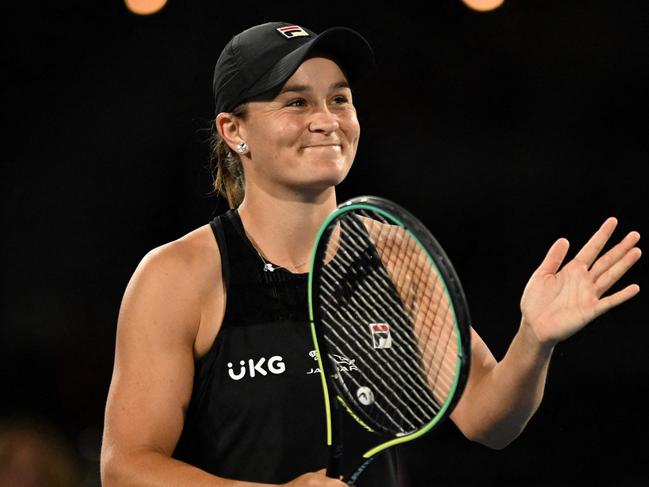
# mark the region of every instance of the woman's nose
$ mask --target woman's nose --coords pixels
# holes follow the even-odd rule
[[[317,107],[319,108],[312,113],[309,129],[310,128],[311,131],[329,133],[335,132],[339,127],[339,122],[337,118],[326,105]]]

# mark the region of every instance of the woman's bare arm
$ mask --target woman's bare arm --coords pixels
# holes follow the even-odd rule
[[[135,485],[167,485],[185,483],[196,485],[219,485],[208,474],[170,458],[181,433],[186,409],[191,395],[194,369],[193,345],[200,323],[202,293],[197,288],[200,283],[192,273],[191,259],[184,258],[187,243],[175,242],[153,250],[142,259],[126,288],[118,319],[114,370],[107,403],[101,461],[102,482],[104,486]]]
[[[139,486],[156,487],[187,485],[194,487],[258,487],[270,485],[223,479],[171,457],[181,433],[193,386],[194,362],[199,340],[205,342],[205,327],[216,329],[213,320],[221,318],[224,304],[220,260],[214,243],[207,251],[210,259],[200,259],[201,245],[182,239],[150,251],[140,262],[126,289],[118,318],[114,371],[107,401],[101,459],[101,474],[103,487]],[[286,485],[297,487],[337,487],[345,484],[328,478],[320,471],[302,475]]]

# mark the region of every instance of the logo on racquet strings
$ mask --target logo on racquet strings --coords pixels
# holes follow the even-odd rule
[[[371,405],[374,401],[374,395],[372,391],[369,387],[364,386],[357,388],[356,394],[358,399],[360,403],[366,406]]]
[[[387,349],[392,347],[392,342],[389,325],[385,323],[374,323],[369,325],[372,335],[373,345],[374,349]]]

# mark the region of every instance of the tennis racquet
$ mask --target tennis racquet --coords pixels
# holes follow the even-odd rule
[[[312,333],[322,377],[330,458],[326,475],[340,479],[344,451],[341,415],[348,413],[366,429],[377,434],[377,444],[356,460],[356,467],[342,479],[352,486],[378,454],[392,446],[416,439],[430,431],[450,414],[461,395],[467,378],[470,359],[470,321],[467,303],[459,280],[446,253],[424,225],[410,213],[395,203],[376,196],[361,196],[342,203],[326,219],[317,235],[312,254],[308,288],[309,309]]]

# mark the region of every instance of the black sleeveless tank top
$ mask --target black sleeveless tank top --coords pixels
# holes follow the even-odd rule
[[[264,272],[264,263],[246,236],[236,208],[210,221],[220,251],[227,301],[223,323],[211,349],[195,363],[194,385],[181,436],[173,456],[217,476],[244,481],[267,483],[285,483],[304,473],[325,468],[328,461],[323,393],[308,318],[307,285],[308,274],[294,274],[282,268]],[[378,457],[358,480],[357,487],[394,487],[398,486],[396,453],[390,449]],[[379,442],[379,438],[366,431],[345,413],[345,455],[354,465],[343,465],[343,471],[353,468],[363,453]]]

